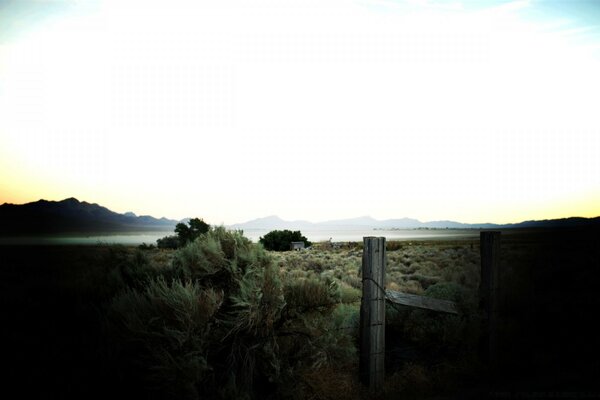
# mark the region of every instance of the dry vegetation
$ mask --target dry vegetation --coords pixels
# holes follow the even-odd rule
[[[451,392],[457,389],[456,379],[469,383],[477,379],[477,369],[481,368],[475,353],[478,328],[475,318],[442,315],[388,304],[386,311],[388,327],[387,331],[386,390],[380,394],[380,398],[396,398],[400,395],[418,397]],[[456,301],[463,312],[472,316],[476,311],[476,293],[479,282],[479,242],[463,241],[459,242],[433,241],[429,242],[388,242],[385,288],[392,290]],[[361,277],[362,243],[349,243],[340,244],[317,243],[310,250],[290,252],[272,253],[284,282],[308,282],[318,280],[330,282],[339,293],[341,303],[338,308],[354,325],[348,327],[356,336],[362,285]],[[355,389],[358,361],[356,357],[355,364],[342,368],[331,366],[322,370],[304,374],[302,378],[311,391],[313,398],[332,399],[360,399],[369,397],[369,393]],[[348,382],[349,390],[337,390],[333,382]]]
[[[386,306],[386,378],[384,391],[375,396],[359,384],[357,346],[361,289],[361,243],[334,245],[319,242],[305,251],[269,253],[239,235],[217,230],[180,250],[98,246],[4,247],[1,254],[0,299],[4,308],[3,343],[8,344],[4,357],[10,368],[5,380],[15,385],[24,397],[67,398],[100,398],[129,396],[137,398],[362,399],[426,398],[448,396],[477,398],[490,392],[485,369],[476,356],[479,327],[477,296],[479,277],[479,243],[475,241],[387,242],[387,289],[456,301],[462,314],[457,316],[391,305]],[[504,352],[518,383],[511,387],[541,390],[578,388],[599,373],[595,347],[599,340],[588,327],[599,298],[593,294],[599,272],[600,248],[594,235],[569,233],[502,237],[503,294],[510,300],[501,334],[508,338]]]
[[[471,242],[388,242],[386,278],[386,288],[414,294],[423,294],[430,286],[443,282],[454,282],[470,289],[476,289],[479,281],[479,245]],[[360,297],[359,291],[362,286],[360,275],[362,255],[362,245],[358,243],[347,243],[335,249],[324,243],[319,243],[310,250],[293,252],[273,253],[283,277],[289,279],[305,279],[317,277],[335,279],[340,285],[343,291],[348,292],[348,302],[356,296]]]

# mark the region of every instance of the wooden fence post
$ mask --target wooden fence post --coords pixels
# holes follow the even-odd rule
[[[498,359],[498,342],[500,286],[500,231],[482,231],[480,233],[481,279],[479,289],[480,305],[480,309],[482,316],[482,325],[480,343],[480,356],[482,361],[489,364],[493,371],[497,365]]]
[[[363,237],[362,280],[362,297],[360,313],[360,380],[373,391],[382,390],[384,379],[385,333],[385,296],[384,283],[386,263],[386,252],[385,237]]]

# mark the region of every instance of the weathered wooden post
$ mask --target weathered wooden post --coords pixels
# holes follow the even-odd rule
[[[497,365],[498,360],[499,318],[500,284],[500,231],[484,231],[480,233],[481,279],[479,288],[480,306],[480,311],[482,315],[482,326],[480,342],[480,355],[483,362],[488,363],[493,371]]]
[[[373,391],[377,391],[383,388],[384,376],[385,336],[385,295],[384,284],[386,261],[385,237],[363,237],[362,280],[362,297],[360,313],[360,380]]]

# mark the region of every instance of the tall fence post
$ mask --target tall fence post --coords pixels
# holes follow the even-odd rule
[[[481,231],[480,236],[481,268],[481,279],[479,288],[480,306],[480,310],[482,314],[482,325],[480,341],[480,357],[483,362],[488,363],[492,371],[497,366],[498,358],[499,321],[500,279],[500,231]]]
[[[373,391],[382,390],[384,381],[385,331],[385,296],[384,283],[386,263],[386,254],[385,237],[363,237],[362,279],[362,297],[360,313],[360,380]]]

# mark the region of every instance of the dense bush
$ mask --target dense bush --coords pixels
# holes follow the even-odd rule
[[[265,251],[240,234],[217,227],[203,234],[175,254],[172,267],[162,269],[163,276],[151,278],[143,287],[131,287],[114,298],[110,310],[111,330],[117,344],[119,365],[123,366],[123,376],[127,381],[149,389],[147,396],[194,398],[204,395],[233,398],[238,398],[253,391],[255,380],[273,381],[277,378],[279,361],[275,352],[274,325],[279,319],[284,303],[283,295],[277,273]]]
[[[356,352],[352,334],[355,323],[352,313],[335,314],[342,296],[337,282],[329,278],[314,278],[282,284],[279,272],[270,254],[259,244],[254,244],[240,233],[216,226],[174,253],[171,266],[153,270],[154,274],[146,272],[145,254],[141,252],[133,257],[132,265],[139,263],[143,272],[129,281],[127,288],[115,296],[110,306],[109,318],[116,357],[124,383],[145,388],[147,397],[210,398],[254,398],[279,393],[309,367],[352,358]],[[349,319],[350,330],[345,333],[339,330]]]
[[[278,251],[285,251],[290,250],[291,242],[304,242],[306,247],[310,246],[311,242],[307,240],[307,238],[303,236],[300,231],[280,230],[275,230],[266,234],[264,237],[260,237],[259,241],[267,250]]]
[[[341,302],[341,292],[336,281],[329,279],[324,279],[312,278],[310,279],[301,279],[290,281],[284,286],[284,290],[287,309],[302,310],[315,309],[323,307],[329,307]]]
[[[166,281],[160,277],[149,281],[143,289],[129,289],[114,298],[110,314],[120,353],[119,366],[121,372],[131,383],[151,391],[157,398],[198,398],[198,391],[196,385],[206,379],[210,370],[207,358],[208,353],[207,349],[212,339],[210,337],[211,323],[223,300],[223,293],[209,288],[202,288],[198,282]]]
[[[180,242],[178,236],[174,235],[170,235],[172,236],[168,236],[161,238],[157,239],[157,246],[158,248],[167,249],[176,249],[180,246]]]

